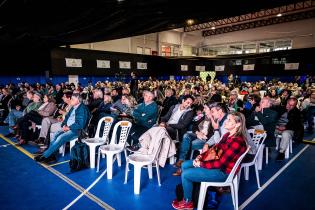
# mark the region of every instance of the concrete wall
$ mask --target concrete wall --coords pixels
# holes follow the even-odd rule
[[[233,43],[252,42],[264,40],[287,39],[293,39],[293,44],[292,48],[304,48],[315,47],[315,18],[303,20],[279,24],[269,26],[246,30],[234,32],[207,37],[202,37],[202,32],[198,31],[183,33],[182,30],[173,30],[126,38],[89,44],[72,45],[71,48],[77,48],[97,50],[132,53],[137,53],[137,47],[148,48],[152,51],[156,51],[160,52],[161,45],[177,45],[181,46],[183,54],[187,56],[191,55],[191,47],[199,47],[207,45],[223,45],[229,43]]]

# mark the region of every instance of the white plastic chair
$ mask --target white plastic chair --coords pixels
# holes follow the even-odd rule
[[[119,168],[121,165],[121,155],[120,153],[125,150],[125,146],[130,129],[132,125],[132,123],[128,121],[120,121],[116,123],[114,127],[113,132],[110,143],[109,145],[104,145],[99,147],[98,153],[97,166],[97,172],[99,172],[100,159],[100,155],[106,155],[107,167],[107,179],[112,179],[112,175],[113,159],[114,155],[116,155]],[[117,130],[120,125],[121,129],[120,134],[119,136],[118,141],[117,143]]]
[[[62,154],[63,158],[65,156],[65,152],[66,144],[63,144],[59,149],[59,154]],[[76,144],[74,143],[79,139],[77,138],[74,139],[70,141],[70,147],[69,151],[71,151],[72,147]]]
[[[109,133],[114,120],[112,117],[107,116],[105,117],[104,117],[99,120],[96,132],[94,138],[89,138],[81,140],[89,146],[90,156],[90,168],[95,168],[95,157],[96,147],[100,145],[107,144],[108,144],[109,138]],[[105,123],[101,138],[99,135],[101,131],[101,127],[104,121],[104,123]]]
[[[248,132],[250,135],[257,149],[256,153],[252,161],[247,163],[242,163],[241,166],[239,173],[239,177],[241,176],[241,172],[244,167],[245,175],[245,180],[248,180],[249,178],[249,167],[254,165],[255,166],[255,170],[257,183],[258,188],[260,188],[259,171],[258,173],[259,165],[260,164],[262,164],[262,159],[263,145],[267,135],[265,131],[261,130],[249,129]]]
[[[292,139],[290,139],[289,144],[285,151],[285,159],[288,159],[289,158],[289,154],[292,153]],[[282,135],[280,134],[276,134],[276,150],[278,150],[280,146],[279,145],[280,141],[282,137]]]
[[[161,186],[160,179],[159,166],[159,162],[158,158],[161,147],[161,146],[163,139],[160,139],[158,143],[156,148],[153,148],[153,150],[151,154],[146,154],[136,153],[129,155],[126,159],[125,179],[124,184],[127,184],[129,167],[129,163],[134,165],[134,194],[139,194],[140,192],[141,169],[144,166],[148,166],[148,174],[150,179],[152,179],[152,163],[155,163],[158,181],[159,186]]]
[[[235,210],[238,210],[238,176],[236,175],[236,171],[240,164],[243,159],[248,152],[250,148],[251,147],[248,147],[244,154],[241,155],[235,164],[232,170],[227,178],[224,182],[201,182],[199,197],[198,201],[198,205],[197,210],[202,210],[206,194],[208,186],[221,187],[229,186],[231,190],[231,194],[234,207]]]

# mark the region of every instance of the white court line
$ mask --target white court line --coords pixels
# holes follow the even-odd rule
[[[260,188],[254,193],[244,202],[242,204],[239,208],[241,210],[243,209],[251,202],[267,187],[278,177],[281,173],[297,159],[310,145],[307,145],[293,158],[285,165],[275,174]]]
[[[6,145],[1,145],[0,148],[3,147],[5,148],[6,147],[10,146],[12,144],[4,144]]]
[[[85,191],[84,188],[79,185],[73,181],[69,178],[64,175],[60,172],[49,166],[42,163],[37,163],[39,164],[51,172],[55,175],[80,192],[84,192]],[[105,209],[113,209],[113,208],[94,195],[86,191],[84,194],[90,199],[100,206]],[[15,148],[17,149],[24,154],[32,159],[35,159],[33,158],[35,157],[22,147],[15,145],[16,144],[9,139],[0,134],[0,138],[9,143]]]
[[[91,185],[86,189],[75,199],[65,207],[64,206],[63,210],[67,210],[68,209],[75,203],[90,190],[106,173],[107,172],[107,168]],[[108,207],[108,209],[114,209],[110,207],[110,208]]]

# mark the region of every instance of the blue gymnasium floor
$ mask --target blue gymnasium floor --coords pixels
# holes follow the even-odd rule
[[[31,159],[33,153],[38,149],[30,145],[19,147],[9,144],[15,142],[15,138],[9,139],[2,136],[8,133],[7,127],[0,127],[0,165],[1,169],[0,176],[1,195],[0,200],[2,210],[7,209],[13,210],[20,209],[62,209],[66,207],[70,209],[117,209],[121,210],[146,209],[172,209],[171,202],[175,197],[175,186],[180,182],[180,178],[171,175],[176,169],[168,164],[160,170],[162,187],[158,186],[155,170],[153,170],[153,179],[149,181],[146,169],[142,169],[142,173],[140,195],[133,195],[133,170],[131,165],[127,184],[123,184],[125,167],[124,158],[121,169],[117,167],[117,163],[114,164],[113,180],[107,180],[104,159],[101,163],[101,170],[97,174],[95,169],[88,169],[70,174],[68,165],[69,155],[59,158],[59,165],[49,166],[39,164]],[[313,199],[315,191],[315,146],[311,145],[302,144],[293,146],[293,152],[289,159],[280,163],[275,161],[276,153],[272,150],[268,165],[263,164],[263,169],[260,173],[261,189],[257,189],[256,181],[253,168],[251,168],[249,181],[244,180],[243,175],[240,183],[239,198],[240,209],[250,210],[255,209],[281,210],[296,209],[302,210],[315,209],[315,203]],[[231,197],[229,193],[223,195],[218,210],[233,210]],[[101,174],[105,174],[87,193],[77,199],[76,198],[98,178]],[[314,136],[306,135],[305,139],[311,140]]]

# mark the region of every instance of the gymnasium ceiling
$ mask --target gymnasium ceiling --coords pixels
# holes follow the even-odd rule
[[[196,23],[206,22],[257,11],[264,9],[272,8],[299,1],[293,0],[245,0],[231,1],[213,0],[196,0],[192,1],[174,0],[74,0],[0,0],[0,47],[1,51],[14,51],[19,50],[28,51],[49,50],[54,47],[73,44],[102,41],[167,30],[185,26],[187,19],[194,19]]]

